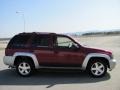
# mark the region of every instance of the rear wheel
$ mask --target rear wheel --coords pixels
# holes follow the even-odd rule
[[[24,76],[30,76],[33,72],[34,67],[33,66],[31,62],[27,61],[23,61],[25,60],[18,62],[16,66],[16,70],[19,75]]]
[[[103,61],[97,60],[93,60],[95,61],[91,61],[89,64],[87,69],[90,75],[94,77],[102,77],[106,74],[107,70],[107,66]]]

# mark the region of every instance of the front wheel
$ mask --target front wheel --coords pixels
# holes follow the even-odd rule
[[[19,75],[24,76],[30,76],[32,74],[33,70],[32,64],[30,62],[26,61],[22,61],[18,63],[16,67],[16,71],[17,71]]]
[[[103,61],[98,60],[90,62],[87,69],[90,75],[94,77],[102,77],[106,74],[107,70],[107,66]]]

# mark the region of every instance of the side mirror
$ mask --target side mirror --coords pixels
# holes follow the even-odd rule
[[[73,50],[78,50],[80,48],[78,44],[73,43],[71,47]]]
[[[78,44],[74,44],[76,48],[80,48]]]

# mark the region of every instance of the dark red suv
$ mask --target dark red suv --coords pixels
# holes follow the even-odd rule
[[[32,74],[35,69],[42,69],[46,68],[59,69],[75,69],[86,70],[90,73],[89,74],[95,77],[101,77],[105,75],[107,71],[107,69],[108,67],[110,71],[111,70],[115,67],[116,63],[116,61],[113,57],[112,53],[108,51],[97,49],[85,47],[81,45],[70,37],[66,35],[53,33],[38,33],[34,32],[32,33],[21,33],[17,35],[14,36],[10,41],[6,49],[5,50],[4,62],[5,64],[10,66],[11,67],[15,67],[17,72],[22,76],[28,76]]]

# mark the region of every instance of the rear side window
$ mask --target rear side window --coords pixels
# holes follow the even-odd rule
[[[26,44],[31,36],[32,35],[17,35],[13,37],[10,41],[8,45],[8,48],[18,48],[25,47]]]
[[[32,46],[37,47],[48,47],[49,45],[49,36],[41,35],[36,35],[33,40],[32,45]]]

